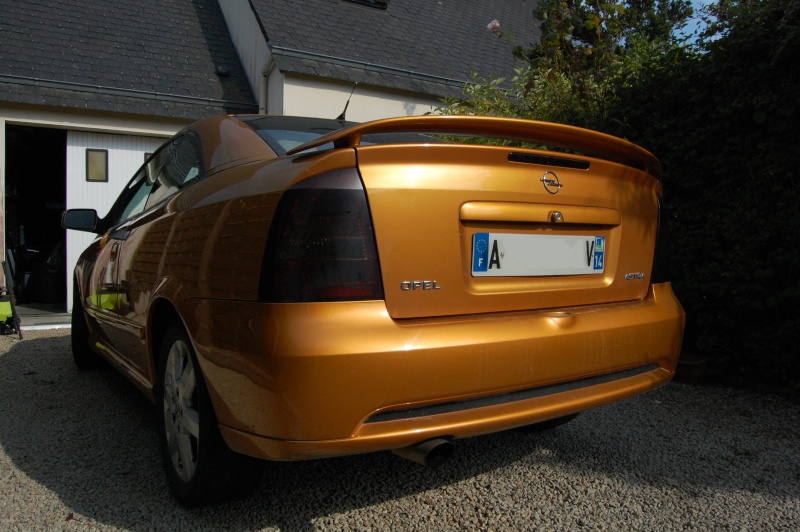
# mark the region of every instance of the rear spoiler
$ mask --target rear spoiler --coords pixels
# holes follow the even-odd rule
[[[646,172],[659,179],[664,173],[659,161],[648,151],[632,143],[610,135],[572,126],[539,121],[494,117],[429,115],[383,119],[356,125],[329,133],[287,151],[287,155],[293,155],[332,142],[335,148],[349,148],[359,146],[364,135],[382,133],[426,133],[493,137],[564,149],[629,166]]]

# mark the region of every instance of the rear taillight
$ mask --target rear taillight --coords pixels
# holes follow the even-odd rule
[[[662,198],[658,196],[658,217],[657,238],[651,280],[651,284],[668,282],[671,280],[670,261],[669,230],[669,215]]]
[[[304,181],[287,190],[283,195],[272,223],[264,257],[260,287],[261,300],[273,302],[310,302],[383,299],[383,293],[375,241],[365,191],[356,169],[350,169],[326,173]]]

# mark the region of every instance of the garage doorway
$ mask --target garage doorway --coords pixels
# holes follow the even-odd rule
[[[66,231],[60,227],[60,217],[66,205],[66,152],[67,130],[14,125],[6,125],[5,221],[6,251],[7,262],[13,267],[15,293],[19,302],[26,304],[47,307],[50,311],[66,311]]]

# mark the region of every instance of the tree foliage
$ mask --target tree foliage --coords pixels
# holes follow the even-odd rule
[[[795,0],[723,0],[709,8],[710,25],[699,41],[702,53],[686,56],[665,56],[645,70],[637,83],[621,88],[614,112],[627,126],[630,139],[646,146],[659,155],[666,170],[665,184],[673,210],[674,284],[688,313],[685,348],[705,355],[712,361],[712,373],[728,382],[757,382],[763,385],[799,391],[800,361],[793,346],[800,328],[800,188],[796,160],[798,152],[798,71],[790,67],[800,60],[800,7]]]
[[[648,62],[652,57],[678,45],[672,30],[685,22],[692,12],[689,0],[626,0],[622,3],[603,2],[599,0],[540,0],[533,17],[542,23],[540,42],[525,46],[518,44],[513,47],[513,54],[524,62],[512,79],[475,79],[464,90],[461,98],[447,99],[441,112],[448,114],[475,114],[518,117],[561,122],[600,130],[618,132],[616,120],[609,112],[617,98],[615,91],[624,78],[630,77],[631,66]]]
[[[542,27],[542,40],[527,47],[517,46],[513,53],[525,62],[512,79],[473,80],[460,98],[447,101],[441,112],[523,117],[583,126],[628,138],[655,153],[664,165],[666,199],[671,208],[674,286],[688,314],[684,351],[708,356],[712,375],[727,383],[754,383],[799,391],[800,361],[793,347],[800,328],[800,191],[796,165],[800,132],[797,125],[800,47],[800,3],[795,0],[718,0],[703,12],[708,25],[693,42],[675,36],[692,12],[687,0],[624,0],[618,4],[592,0],[542,0],[535,17]]]

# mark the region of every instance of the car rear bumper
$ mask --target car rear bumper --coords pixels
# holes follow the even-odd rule
[[[682,338],[684,314],[669,284],[653,285],[645,300],[570,309],[420,320],[391,320],[382,302],[311,304],[262,304],[205,300],[197,302],[199,323],[188,324],[225,439],[236,451],[273,460],[298,460],[405,447],[433,438],[460,438],[494,432],[559,417],[626,398],[663,385],[673,377]]]

